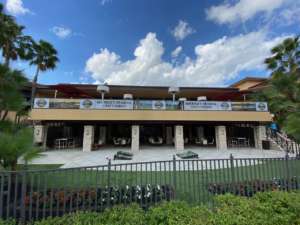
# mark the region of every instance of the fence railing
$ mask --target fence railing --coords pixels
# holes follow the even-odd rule
[[[286,153],[289,153],[296,154],[299,158],[300,154],[300,144],[293,140],[288,137],[287,137],[280,133],[271,129],[269,129],[268,128],[267,133],[268,138],[274,141],[280,149],[286,151]]]
[[[300,161],[295,158],[242,158],[235,158],[231,157],[227,159],[217,159],[203,160],[199,159],[185,160],[177,160],[174,156],[173,160],[148,162],[113,164],[110,160],[107,165],[89,167],[35,171],[5,172],[0,172],[0,218],[16,218],[22,221],[31,221],[48,217],[59,216],[64,214],[82,210],[87,211],[100,211],[118,204],[129,204],[133,202],[140,204],[145,209],[152,205],[162,201],[168,201],[174,199],[185,200],[191,203],[213,204],[213,196],[226,193],[250,197],[257,192],[276,190],[288,191],[300,188]]]

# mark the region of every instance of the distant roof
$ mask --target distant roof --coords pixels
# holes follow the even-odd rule
[[[235,88],[244,83],[248,82],[255,81],[259,83],[264,82],[268,80],[268,78],[254,77],[246,77],[230,85],[229,87],[231,87]]]

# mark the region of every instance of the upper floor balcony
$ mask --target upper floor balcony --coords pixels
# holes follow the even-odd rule
[[[31,117],[34,120],[86,120],[123,121],[262,121],[264,122],[271,121],[272,117],[268,110],[268,106],[266,102],[258,102],[218,101],[190,101],[182,99],[180,101],[176,100],[143,100],[121,99],[73,99],[51,98],[35,98],[34,107],[32,110]]]

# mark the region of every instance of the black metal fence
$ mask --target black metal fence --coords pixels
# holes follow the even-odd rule
[[[152,205],[164,200],[168,201],[174,199],[187,201],[191,203],[211,204],[214,195],[229,193],[250,197],[257,192],[275,190],[282,190],[286,191],[300,189],[300,160],[291,157],[279,158],[234,158],[232,156],[228,159],[218,159],[202,160],[198,159],[188,160],[177,160],[163,161],[117,164],[112,164],[110,160],[107,165],[90,167],[36,171],[0,172],[0,218],[16,218],[22,221],[36,220],[47,217],[58,216],[68,213],[81,210],[101,211],[116,204],[128,204],[135,202],[139,204],[145,209]]]

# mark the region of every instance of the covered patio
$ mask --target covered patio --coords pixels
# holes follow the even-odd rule
[[[102,165],[106,165],[109,159],[112,159],[112,164],[125,163],[144,162],[159,161],[170,160],[178,153],[185,152],[190,150],[198,154],[200,159],[228,159],[231,153],[236,158],[276,158],[285,156],[285,152],[276,150],[261,150],[250,148],[237,149],[233,148],[225,150],[219,150],[215,148],[205,148],[191,147],[187,148],[183,151],[177,151],[170,146],[161,146],[158,152],[158,147],[145,146],[143,151],[134,152],[133,160],[113,160],[113,156],[119,151],[130,151],[129,149],[104,147],[101,151],[84,152],[80,149],[65,150],[55,150],[48,152],[44,152],[42,156],[30,162],[30,164],[61,164],[63,168],[69,168]],[[19,163],[22,163],[21,159]]]

